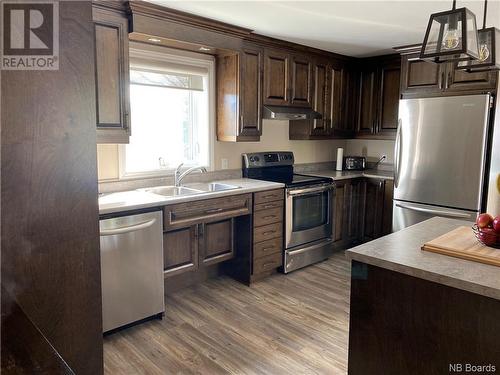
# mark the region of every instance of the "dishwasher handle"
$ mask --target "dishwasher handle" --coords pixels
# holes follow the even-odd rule
[[[141,223],[129,226],[120,227],[112,229],[106,229],[100,230],[100,236],[108,236],[112,235],[123,234],[140,230],[150,227],[156,222],[156,218],[148,221]]]

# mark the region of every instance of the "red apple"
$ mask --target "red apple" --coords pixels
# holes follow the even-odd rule
[[[497,235],[495,231],[491,228],[482,228],[479,233],[479,237],[482,242],[486,245],[488,246],[495,245],[497,241]]]
[[[476,220],[476,223],[479,228],[486,228],[491,225],[491,224],[493,221],[493,217],[490,215],[486,213],[483,213],[478,216]]]
[[[500,234],[500,216],[496,216],[492,224],[493,228],[497,234]]]

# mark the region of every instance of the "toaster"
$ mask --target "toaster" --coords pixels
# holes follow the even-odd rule
[[[364,170],[365,168],[366,161],[365,157],[355,156],[347,156],[345,157],[344,158],[344,169],[347,170]]]

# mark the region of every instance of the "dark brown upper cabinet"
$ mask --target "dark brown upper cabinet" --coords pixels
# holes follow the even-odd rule
[[[304,107],[312,107],[313,73],[313,66],[312,59],[308,56],[304,54],[293,54],[283,51],[266,49],[264,55],[264,104],[270,105]]]
[[[419,50],[418,46],[398,48],[402,52],[401,77],[401,92],[402,98],[426,97],[439,96],[473,94],[495,91],[497,82],[498,72],[479,72],[469,73],[465,71],[457,69],[455,63],[447,63],[437,64],[425,61],[419,59]]]
[[[128,20],[124,13],[93,6],[93,18],[95,30],[95,61],[97,126],[97,143],[128,143],[131,131],[130,120],[129,75],[129,57]]]
[[[290,60],[291,56],[285,52],[266,49],[264,55],[264,104],[285,106],[290,104]]]
[[[312,103],[312,65],[311,59],[303,55],[293,55],[291,59],[291,67],[290,104],[291,106],[306,107],[311,107]]]
[[[219,141],[259,141],[262,133],[262,82],[263,54],[261,49],[252,46],[243,48],[241,52],[217,56],[217,136]]]
[[[315,111],[322,114],[322,119],[317,119],[311,120],[311,135],[324,136],[328,136],[330,133],[330,127],[331,121],[328,102],[329,78],[328,76],[330,67],[324,63],[315,63],[313,70],[313,82],[314,86],[312,104]]]
[[[358,122],[356,131],[358,135],[370,135],[374,134],[376,127],[376,113],[378,96],[377,89],[378,82],[377,81],[377,72],[376,68],[368,67],[360,71],[359,88],[358,115]]]
[[[353,135],[353,127],[354,123],[352,119],[354,112],[354,104],[352,92],[355,86],[352,81],[353,75],[343,67],[341,63],[327,61],[319,58],[313,65],[312,70],[312,108],[322,115],[322,119],[290,121],[290,130],[289,135],[290,139],[317,139],[346,138]]]
[[[358,91],[358,103],[356,137],[362,138],[385,139],[394,139],[396,133],[398,121],[398,110],[400,95],[400,57],[396,55],[390,55],[377,58],[367,59],[361,62],[361,67],[359,72]]]

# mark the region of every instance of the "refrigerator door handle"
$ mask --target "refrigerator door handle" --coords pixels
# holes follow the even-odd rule
[[[455,218],[459,218],[470,219],[470,214],[463,213],[444,209],[434,209],[417,206],[407,203],[397,202],[399,203],[395,203],[396,207],[415,211],[425,213],[432,214],[438,216],[442,216]]]
[[[395,170],[394,187],[397,188],[399,183],[400,165],[401,142],[402,130],[402,120],[398,118],[398,125],[396,137],[395,148]]]

